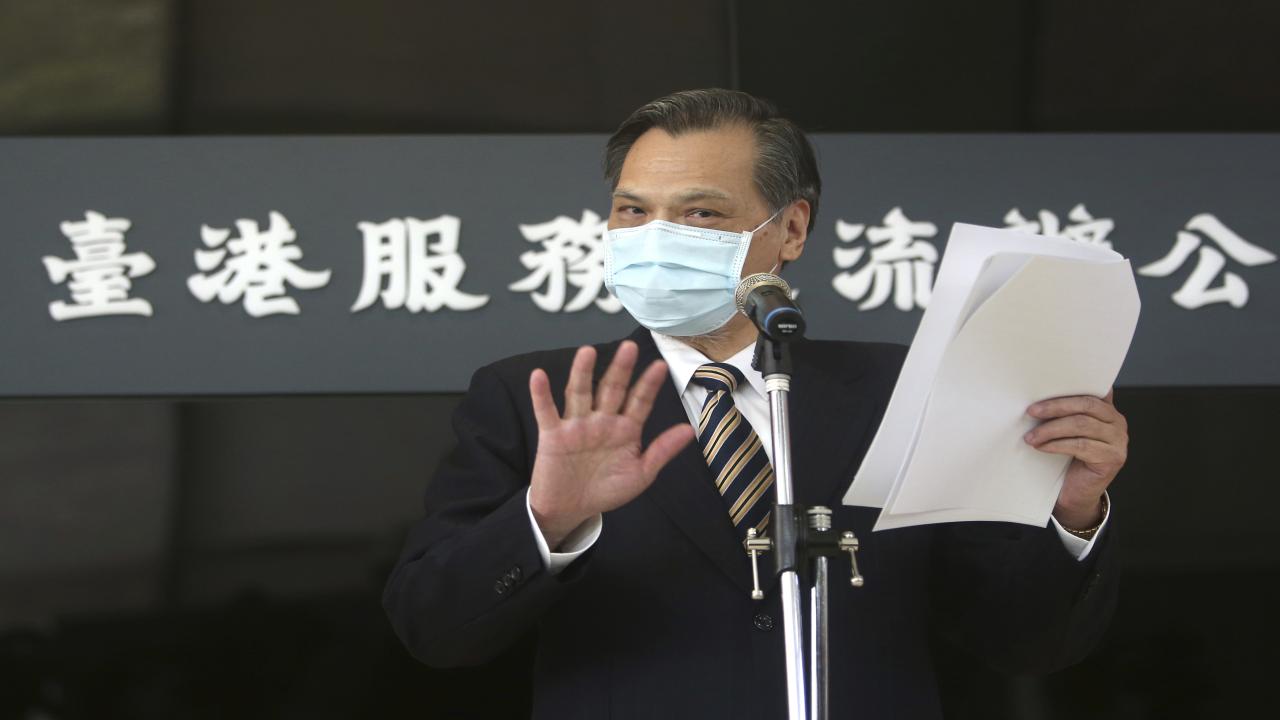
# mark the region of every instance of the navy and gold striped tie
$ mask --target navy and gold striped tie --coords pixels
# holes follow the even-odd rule
[[[695,371],[692,381],[708,390],[697,428],[699,442],[717,488],[728,507],[729,517],[740,537],[745,538],[748,528],[754,528],[762,534],[768,525],[772,503],[766,495],[774,483],[774,473],[760,439],[733,403],[732,392],[745,379],[736,367],[723,363],[708,363]]]

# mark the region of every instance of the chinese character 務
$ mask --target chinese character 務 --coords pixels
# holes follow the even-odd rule
[[[604,251],[603,238],[606,222],[591,210],[584,210],[580,221],[564,215],[540,224],[519,225],[520,231],[527,241],[540,244],[540,250],[529,250],[520,255],[521,264],[531,272],[524,278],[510,285],[509,290],[529,293],[536,306],[547,312],[576,312],[593,305],[610,314],[621,311],[621,303],[604,289]],[[577,290],[566,303],[569,285]],[[544,286],[545,291],[535,292]]]

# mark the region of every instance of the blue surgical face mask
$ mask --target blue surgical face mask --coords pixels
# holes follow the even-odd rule
[[[737,311],[734,296],[753,235],[779,215],[781,208],[752,231],[734,232],[689,226],[658,220],[636,227],[607,230],[605,234],[605,284],[637,322],[649,329],[672,336],[696,336],[710,333],[727,323]]]

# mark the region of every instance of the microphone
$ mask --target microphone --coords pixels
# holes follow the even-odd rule
[[[742,279],[735,290],[735,303],[738,309],[751,320],[760,331],[778,343],[802,338],[806,327],[802,313],[791,298],[789,285],[780,277],[769,273],[757,273]]]

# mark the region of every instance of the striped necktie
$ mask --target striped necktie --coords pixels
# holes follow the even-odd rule
[[[727,505],[730,519],[740,537],[745,538],[748,528],[754,528],[762,534],[768,525],[772,503],[766,495],[774,482],[774,473],[760,439],[733,403],[732,392],[745,379],[736,367],[723,363],[708,363],[695,371],[692,381],[708,391],[697,427],[698,439],[716,487]]]

